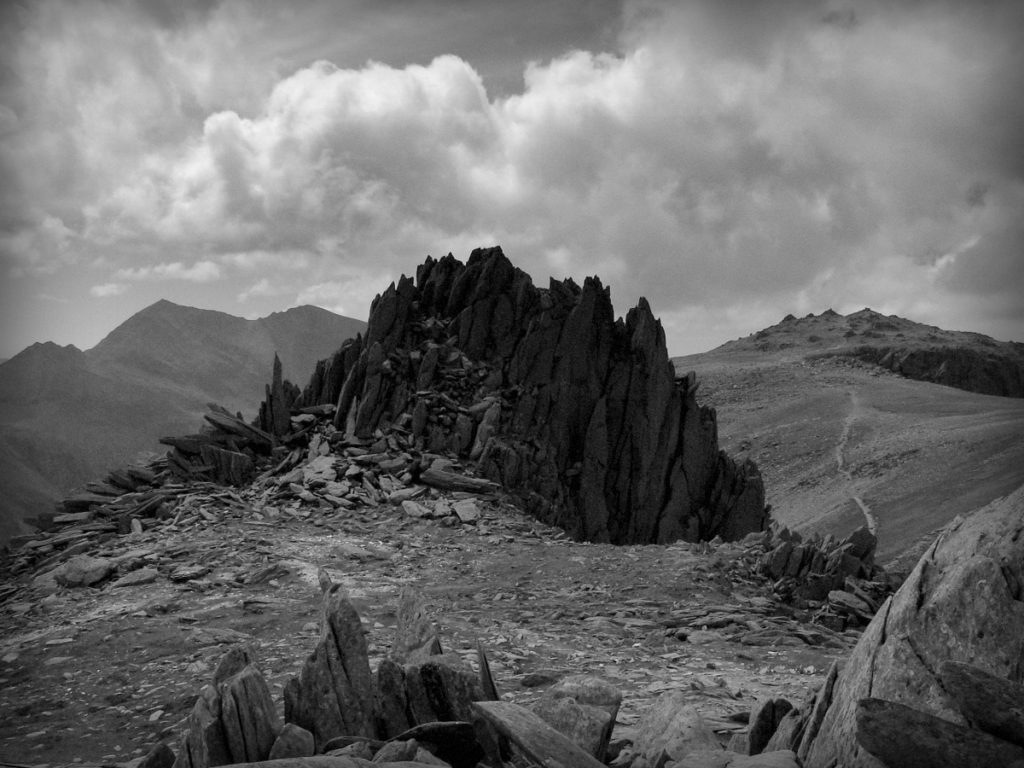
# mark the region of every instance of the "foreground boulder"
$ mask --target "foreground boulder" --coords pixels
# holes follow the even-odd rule
[[[767,524],[762,478],[753,462],[737,463],[718,449],[716,412],[696,402],[697,381],[693,375],[677,380],[666,351],[664,332],[644,299],[622,319],[615,319],[609,292],[597,278],[587,278],[582,288],[569,279],[540,290],[496,248],[474,250],[466,265],[451,257],[425,260],[414,280],[405,276],[373,301],[367,334],[346,343],[332,359],[322,362],[293,408],[335,405],[334,425],[352,439],[368,439],[392,427],[412,436],[422,450],[451,453],[477,462],[482,473],[517,494],[527,511],[581,539],[619,544],[739,538]],[[263,429],[272,431],[281,400],[273,395],[264,409]]]
[[[1024,487],[967,517],[954,520],[928,549],[902,587],[877,613],[842,670],[821,689],[813,706],[804,706],[804,726],[792,728],[792,712],[781,723],[769,746],[796,748],[806,768],[840,764],[852,768],[882,768],[889,761],[907,759],[907,751],[896,756],[879,754],[879,745],[893,739],[879,738],[879,727],[898,722],[893,712],[901,712],[898,746],[918,744],[940,751],[944,745],[936,740],[944,735],[961,744],[972,731],[978,761],[949,763],[985,765],[993,753],[1024,760],[1020,734],[1024,728],[1013,714],[1014,702],[1024,680],[1024,492]],[[905,716],[907,708],[918,713]]]
[[[187,728],[179,743],[174,768],[205,768],[234,763],[263,761],[268,758],[282,726],[265,679],[254,665],[251,653],[244,648],[234,648],[222,659],[214,675],[213,684],[202,689],[187,722]]]

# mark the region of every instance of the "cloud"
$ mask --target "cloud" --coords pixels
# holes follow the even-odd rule
[[[188,266],[181,262],[162,263],[152,266],[118,269],[114,275],[114,280],[143,281],[149,281],[178,280],[197,283],[208,283],[220,279],[222,273],[220,265],[211,261],[200,261]]]
[[[106,283],[92,286],[89,290],[90,295],[99,298],[107,298],[119,296],[126,292],[129,287],[123,283]]]
[[[1024,29],[1024,5],[995,1],[968,15],[951,3],[820,2],[674,3],[640,0],[625,3],[619,40],[539,58],[522,69],[522,88],[488,92],[481,46],[444,45],[451,53],[384,62],[343,60],[345,46],[329,46],[328,5],[310,6],[319,28],[293,26],[284,12],[232,3],[142,12],[107,3],[74,10],[50,3],[36,14],[15,59],[26,83],[4,102],[3,127],[15,137],[0,146],[0,168],[12,168],[18,192],[0,234],[0,254],[23,269],[42,270],[88,258],[119,266],[111,281],[173,280],[209,282],[233,273],[248,275],[238,301],[279,293],[361,314],[373,293],[426,256],[497,243],[534,277],[598,274],[612,286],[620,312],[644,294],[675,330],[669,338],[678,349],[697,318],[722,335],[795,310],[847,304],[898,305],[936,322],[956,298],[971,297],[982,320],[986,301],[1024,328],[1019,299],[1024,170],[1020,157],[1024,56],[1011,33]],[[400,20],[442,33],[427,17],[454,19],[452,4],[437,2]],[[361,52],[359,38],[379,26],[356,12],[342,37]],[[47,79],[33,75],[33,58],[50,63]],[[298,49],[326,57],[296,65]]]
[[[12,273],[16,276],[27,274],[43,275],[52,274],[63,267],[73,264],[79,259],[74,247],[75,233],[58,217],[47,214],[37,215],[35,221],[18,226],[7,232],[0,232],[0,253],[7,254]]]
[[[268,278],[261,278],[245,290],[239,293],[237,297],[238,301],[243,303],[248,301],[254,297],[264,297],[278,295],[281,293],[280,289],[272,286]]]

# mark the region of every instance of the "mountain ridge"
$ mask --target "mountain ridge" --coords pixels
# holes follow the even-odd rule
[[[21,519],[48,513],[61,494],[144,451],[156,451],[160,435],[185,433],[198,427],[207,402],[215,401],[233,410],[255,409],[277,353],[288,376],[300,379],[310,375],[317,361],[364,328],[366,323],[313,307],[294,308],[252,321],[217,311],[185,306],[161,299],[127,319],[89,350],[47,342],[34,343],[0,366],[0,478],[6,491],[0,514],[0,542],[22,529]]]

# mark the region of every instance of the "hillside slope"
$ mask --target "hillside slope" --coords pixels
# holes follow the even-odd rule
[[[300,307],[255,320],[160,301],[128,319],[88,352],[49,343],[33,345],[0,366],[0,485],[4,489],[0,510],[0,543],[22,528],[20,520],[51,511],[53,501],[73,487],[102,475],[107,468],[124,463],[140,452],[162,450],[156,441],[161,435],[194,432],[209,401],[251,416],[263,394],[275,352],[281,357],[286,377],[300,381],[308,377],[319,359],[332,353],[342,342],[365,328],[365,323],[311,307]]]
[[[847,533],[867,521],[877,525],[881,559],[899,556],[955,516],[982,506],[1024,483],[1024,400],[968,392],[932,383],[912,380],[842,352],[844,334],[859,324],[881,322],[863,312],[844,317],[828,312],[799,321],[790,318],[771,328],[706,353],[673,359],[677,372],[696,371],[704,400],[718,409],[720,435],[724,449],[755,459],[764,476],[767,496],[775,518],[795,528]],[[925,333],[947,334],[935,328]]]
[[[728,343],[714,351],[734,355],[762,355],[767,352],[783,359],[796,359],[810,356],[848,357],[875,364],[911,379],[941,384],[984,394],[1024,398],[1024,343],[999,341],[979,333],[945,330],[892,315],[886,316],[866,308],[843,316],[831,310],[801,318],[789,315],[779,323],[749,336]]]

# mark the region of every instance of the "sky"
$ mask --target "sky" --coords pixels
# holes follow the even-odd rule
[[[497,244],[542,287],[551,278],[601,276],[620,316],[645,296],[664,325],[671,355],[701,352],[794,315],[870,308],[938,326],[1024,342],[1024,5],[1018,1],[659,0],[306,0],[8,0],[0,10],[0,359],[40,340],[91,348],[119,323],[160,298],[252,318],[306,303],[365,319],[372,297],[425,259]]]

